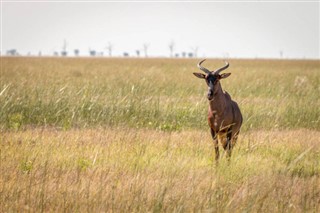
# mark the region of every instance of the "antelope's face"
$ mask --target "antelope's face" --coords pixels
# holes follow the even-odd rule
[[[229,66],[228,62],[225,63],[227,64],[223,67],[219,69],[214,71],[210,71],[207,69],[201,66],[201,63],[205,60],[202,60],[198,65],[199,68],[207,74],[199,73],[193,73],[196,77],[200,78],[205,79],[206,83],[208,87],[208,90],[207,97],[210,102],[218,92],[221,87],[220,83],[220,79],[226,78],[232,74],[230,73],[225,73],[220,75],[219,73],[225,69]]]
[[[219,84],[219,77],[220,77],[219,75],[215,75],[210,73],[210,74],[205,75],[205,80],[208,87],[208,90],[207,97],[209,101],[213,99],[214,96],[218,91],[220,85]]]

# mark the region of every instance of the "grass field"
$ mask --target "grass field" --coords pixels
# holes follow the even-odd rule
[[[207,106],[205,82],[194,77],[191,72],[197,72],[197,59],[146,59],[58,58],[15,58],[1,58],[0,101],[0,200],[1,212],[162,212],[183,212],[198,211],[221,212],[320,212],[320,62],[303,60],[229,60],[231,76],[222,81],[222,85],[240,105],[244,118],[242,130],[229,165],[223,156],[218,166],[214,163],[214,149],[206,119]],[[223,65],[222,60],[207,60],[205,66],[213,69]]]

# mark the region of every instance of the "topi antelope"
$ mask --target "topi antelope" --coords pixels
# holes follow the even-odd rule
[[[212,138],[214,142],[215,148],[215,159],[218,160],[219,158],[219,141],[227,152],[227,158],[230,159],[233,146],[235,145],[240,129],[243,120],[242,115],[239,108],[237,103],[231,99],[230,95],[225,91],[223,91],[219,80],[226,78],[232,74],[228,73],[219,74],[221,72],[229,67],[229,63],[227,61],[225,66],[214,71],[210,71],[200,65],[205,61],[205,59],[198,63],[198,68],[206,74],[198,73],[193,73],[196,77],[205,79],[208,86],[208,90],[207,97],[209,101],[208,117],[208,121],[211,131]]]

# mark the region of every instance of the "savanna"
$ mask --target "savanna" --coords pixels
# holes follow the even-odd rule
[[[208,102],[206,98],[207,86],[192,75],[200,59],[130,58],[89,58],[1,57],[0,88],[0,212],[192,212],[196,211],[227,212],[319,212],[320,206],[320,62],[316,60],[262,60],[229,59],[231,76],[221,81],[222,86],[239,105],[243,115],[243,123],[238,140],[229,163],[222,151],[219,164],[215,164],[214,149],[207,122]],[[221,67],[223,61],[219,59],[207,59],[206,67]]]

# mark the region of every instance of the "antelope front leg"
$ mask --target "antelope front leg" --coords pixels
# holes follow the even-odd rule
[[[233,129],[229,128],[227,134],[227,140],[226,145],[227,157],[228,161],[230,161],[232,149],[233,146],[232,141],[232,130]]]
[[[220,154],[219,156],[219,146],[216,133],[215,132],[212,128],[211,130],[211,135],[214,143],[215,149],[215,159],[217,163],[219,159]]]

